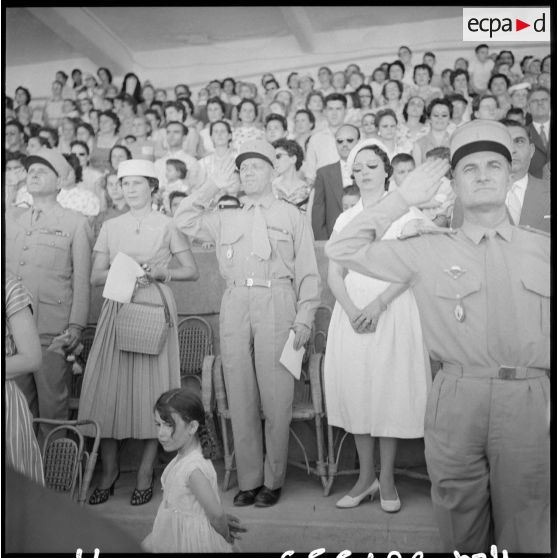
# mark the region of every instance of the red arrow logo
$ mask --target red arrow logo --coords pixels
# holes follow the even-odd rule
[[[531,26],[530,25],[530,24],[525,22],[521,20],[516,18],[516,31],[519,31],[524,29]]]

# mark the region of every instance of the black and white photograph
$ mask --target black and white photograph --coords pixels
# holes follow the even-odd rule
[[[549,4],[512,6],[398,5],[265,6],[261,5],[150,5],[32,6],[3,4],[3,149],[4,483],[4,548],[7,555],[54,553],[82,558],[125,553],[259,553],[284,558],[357,555],[486,557],[556,554],[555,457],[556,386],[551,380],[555,332],[552,315],[551,235],[553,231],[551,171],[555,139],[555,8]]]

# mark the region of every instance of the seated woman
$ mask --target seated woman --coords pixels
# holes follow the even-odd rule
[[[345,123],[353,124],[355,126],[360,126],[363,115],[367,113],[373,112],[372,105],[373,107],[373,94],[371,86],[362,84],[349,96],[353,99],[352,108],[348,108],[346,117],[345,118]],[[354,72],[351,77],[355,75],[361,75]]]
[[[429,360],[424,346],[418,309],[412,292],[407,289],[408,285],[390,284],[349,270],[346,275],[342,266],[329,261],[328,283],[336,299],[329,327],[324,364],[324,387],[330,425],[342,428],[354,435],[360,466],[359,476],[356,483],[347,494],[335,504],[340,508],[356,507],[367,497],[373,498],[379,491],[381,508],[386,512],[398,512],[401,504],[394,482],[394,464],[398,438],[421,438],[424,434],[423,424],[428,390],[431,383]],[[372,140],[365,140],[353,148],[347,160],[361,194],[361,201],[338,217],[333,234],[338,234],[362,209],[377,203],[384,195],[391,172],[391,166],[386,152]],[[406,222],[412,219],[425,219],[417,208],[411,208],[407,213],[393,223],[385,233],[384,239],[396,239]],[[381,469],[378,482],[375,470],[374,450],[376,437],[379,439]]]
[[[396,115],[398,119],[402,117],[402,112],[405,103],[402,99],[404,89],[403,84],[399,81],[390,79],[384,83],[384,86],[382,92],[382,100],[380,103],[381,109],[391,109]]]
[[[400,137],[397,132],[398,120],[395,112],[390,109],[383,109],[377,112],[375,120],[375,125],[377,132],[377,136],[380,140],[390,159],[399,153],[411,153],[413,146],[411,142],[404,137]]]
[[[99,122],[99,130],[97,134],[91,150],[91,165],[101,169],[108,170],[107,163],[110,151],[120,140],[118,133],[120,126],[120,120],[114,111],[104,111],[100,113]]]
[[[108,169],[106,172],[112,173],[117,171],[119,164],[123,161],[132,159],[132,155],[130,150],[126,146],[122,145],[115,145],[109,152],[106,168]]]
[[[311,111],[304,109],[300,109],[295,113],[294,122],[294,127],[293,131],[290,135],[290,139],[294,139],[301,147],[305,154],[308,141],[315,129],[315,118]]]
[[[204,155],[209,155],[215,151],[215,147],[211,138],[211,134],[210,127],[212,123],[223,120],[225,117],[226,107],[224,102],[218,97],[213,97],[208,99],[206,107],[208,122],[200,132],[200,137]]]
[[[107,208],[94,217],[91,225],[95,241],[99,235],[100,230],[104,222],[110,219],[121,215],[129,211],[129,207],[124,197],[121,186],[116,173],[111,173],[106,176],[106,182],[105,201]]]
[[[118,440],[130,438],[143,440],[144,446],[137,473],[136,487],[131,496],[131,505],[142,505],[150,501],[153,495],[154,467],[158,446],[156,429],[152,416],[153,401],[163,392],[180,386],[180,374],[176,303],[167,282],[172,281],[196,280],[199,276],[187,237],[177,230],[171,218],[152,210],[151,199],[158,186],[154,164],[145,160],[131,160],[120,163],[118,174],[124,197],[130,208],[129,212],[104,222],[94,248],[95,255],[91,277],[92,285],[101,286],[105,284],[111,263],[119,251],[131,257],[147,271],[145,277],[138,281],[133,300],[137,302],[160,305],[162,296],[169,309],[173,327],[168,328],[167,339],[160,353],[155,355],[120,350],[117,342],[115,321],[123,304],[108,299],[104,301],[84,374],[78,417],[96,420],[101,428],[101,450],[102,472],[99,484],[89,499],[89,504],[100,504],[107,501],[119,476],[118,455]],[[168,268],[173,255],[179,263],[176,267]]]
[[[253,99],[245,98],[238,104],[238,116],[240,124],[234,129],[232,139],[232,147],[236,152],[244,142],[257,139],[264,139],[265,135],[264,132],[260,126],[256,124],[256,120],[258,113],[258,108],[256,103]]]
[[[427,64],[419,64],[414,67],[413,76],[414,86],[410,86],[409,95],[412,96],[420,96],[427,104],[435,98],[439,98],[443,96],[440,88],[431,86],[431,83],[433,75],[433,69]]]
[[[399,136],[407,139],[413,143],[430,132],[430,127],[427,121],[426,108],[426,104],[423,98],[419,96],[411,96],[403,108],[403,118],[398,127],[398,132]]]
[[[360,124],[361,139],[371,139],[377,137],[377,131],[375,125],[376,115],[372,112],[367,112],[363,114]]]
[[[430,132],[419,139],[414,143],[413,152],[413,156],[417,165],[423,163],[426,159],[426,153],[436,147],[449,147],[450,135],[450,127],[453,110],[451,102],[445,99],[434,99],[428,106],[426,110],[427,115],[430,126]]]
[[[328,123],[324,113],[325,101],[322,93],[317,91],[313,91],[309,93],[306,102],[306,109],[310,111],[313,115],[315,120],[315,124],[314,131],[318,131],[328,128]]]
[[[62,186],[57,196],[57,201],[62,207],[76,211],[87,217],[94,217],[99,214],[101,207],[101,201],[97,195],[85,187],[79,185],[82,181],[82,169],[77,154],[63,154],[71,168],[67,176],[62,178],[61,183]]]
[[[275,169],[277,174],[276,178],[272,182],[273,193],[277,199],[281,199],[297,206],[301,211],[306,212],[307,207],[311,190],[311,186],[299,176],[298,172],[302,165],[304,157],[303,151],[299,144],[295,141],[282,138],[277,140],[272,144],[275,149],[276,157]]]
[[[499,109],[498,119],[502,119],[512,105],[510,96],[508,90],[511,85],[511,81],[506,75],[499,73],[495,73],[490,78],[488,82],[488,93],[495,96],[497,98]]]

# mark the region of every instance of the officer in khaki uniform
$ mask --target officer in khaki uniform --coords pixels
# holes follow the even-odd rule
[[[207,211],[210,201],[218,193],[221,176],[216,175],[198,192],[182,201],[174,217],[177,226],[187,234],[205,241],[214,241],[220,270],[227,283],[220,311],[221,354],[230,407],[240,492],[235,496],[234,505],[249,505],[253,503],[261,507],[272,505],[278,500],[285,475],[294,386],[294,377],[278,362],[291,328],[295,333],[294,346],[298,348],[308,341],[315,312],[320,300],[320,279],[314,249],[312,232],[305,218],[295,206],[274,198],[271,187],[274,170],[275,150],[267,141],[257,140],[243,144],[236,161],[246,199],[243,207]],[[266,454],[264,463],[260,406],[265,419],[265,440]]]
[[[510,185],[511,137],[502,123],[478,119],[457,129],[451,139],[451,162],[456,192],[463,205],[464,221],[459,230],[427,230],[404,231],[408,239],[374,242],[391,222],[407,211],[408,207],[428,201],[436,191],[439,179],[447,169],[444,163],[425,163],[409,175],[402,186],[356,218],[325,247],[327,255],[345,267],[391,282],[410,282],[419,307],[425,340],[432,358],[443,363],[430,391],[425,420],[425,447],[428,470],[432,483],[432,501],[445,551],[488,552],[492,543],[511,552],[550,552],[550,473],[549,432],[550,410],[550,240],[548,234],[510,224],[504,203]]]
[[[68,396],[69,370],[64,356],[47,349],[55,337],[68,329],[69,341],[64,350],[71,352],[79,343],[82,330],[87,323],[90,291],[91,246],[92,234],[86,218],[74,211],[62,208],[55,199],[63,181],[71,170],[69,164],[58,151],[43,148],[36,154],[25,158],[28,191],[33,196],[34,208],[14,208],[6,213],[6,267],[23,282],[32,295],[34,313],[42,347],[43,358],[41,370],[33,374],[28,374],[17,379],[18,384],[27,398],[33,415],[45,418],[64,420],[68,419]],[[49,428],[41,428],[40,432],[45,435]]]

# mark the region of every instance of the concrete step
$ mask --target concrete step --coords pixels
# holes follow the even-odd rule
[[[307,554],[316,548],[325,548],[327,552],[339,552],[346,549],[356,552],[389,552],[394,549],[400,552],[439,552],[441,543],[433,517],[430,496],[430,486],[428,482],[401,476],[396,478],[398,492],[402,502],[400,513],[390,514],[381,511],[378,496],[371,504],[369,500],[354,509],[337,509],[334,503],[350,489],[355,480],[355,476],[342,476],[335,480],[331,495],[324,498],[320,481],[297,468],[289,467],[286,484],[279,502],[271,508],[233,507],[232,500],[238,489],[234,484],[236,480],[233,473],[231,489],[221,494],[225,510],[238,516],[249,530],[238,544],[243,552],[269,552],[280,553],[290,550]],[[116,523],[140,542],[150,531],[161,499],[160,471],[157,474],[153,500],[144,506],[131,506],[129,502],[135,483],[135,473],[129,472],[121,475],[114,494],[107,503],[97,506],[88,506],[88,509]],[[218,460],[215,464],[220,482],[223,477],[223,463]]]

